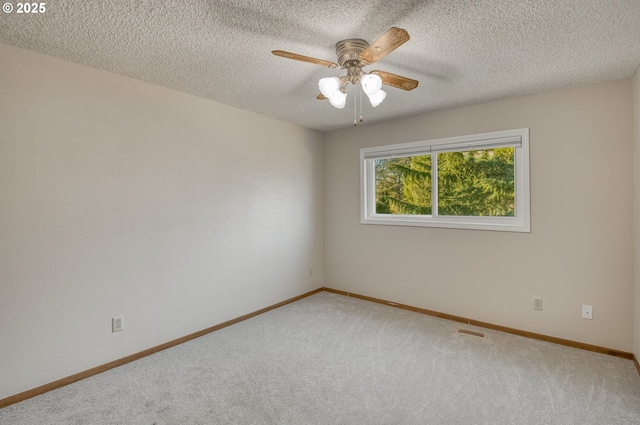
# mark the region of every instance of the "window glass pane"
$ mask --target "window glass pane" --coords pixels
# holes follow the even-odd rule
[[[383,159],[375,159],[376,209],[376,214],[430,215],[432,211],[431,182],[431,155]]]
[[[515,195],[514,162],[515,148],[509,147],[463,152],[447,152],[438,154],[438,214],[452,216],[486,216],[513,217],[515,213]]]

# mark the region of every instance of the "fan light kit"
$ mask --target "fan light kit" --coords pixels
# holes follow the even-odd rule
[[[378,70],[371,71],[367,73],[363,71],[364,67],[376,62],[410,39],[406,30],[393,26],[371,45],[363,39],[352,38],[339,41],[336,46],[337,63],[305,56],[280,50],[271,51],[274,55],[332,68],[347,69],[347,75],[340,77],[328,77],[320,79],[318,84],[320,93],[316,98],[322,100],[328,99],[331,105],[339,109],[344,108],[346,104],[348,84],[356,85],[360,84],[373,107],[379,106],[386,97],[386,93],[382,88],[382,84],[408,91],[418,87],[418,81],[405,77]],[[363,122],[362,114],[359,120]],[[358,121],[354,119],[354,126]]]

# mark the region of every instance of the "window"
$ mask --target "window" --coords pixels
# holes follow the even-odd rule
[[[526,232],[530,232],[529,189],[528,128],[505,131],[361,149],[361,223],[368,224],[419,226]]]

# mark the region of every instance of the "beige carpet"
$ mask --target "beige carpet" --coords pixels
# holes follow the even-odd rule
[[[0,425],[51,424],[227,424],[295,424],[299,425],[354,424],[474,424],[563,424],[590,425],[640,424],[640,377],[631,361],[492,331],[465,326],[486,333],[484,338],[456,333],[458,323],[335,294],[322,292],[182,345],[4,409],[0,409]]]

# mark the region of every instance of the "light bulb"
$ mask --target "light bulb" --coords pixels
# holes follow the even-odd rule
[[[380,90],[382,86],[382,80],[378,75],[374,74],[366,74],[361,77],[361,82],[363,91],[369,96],[376,94]]]
[[[379,105],[384,100],[386,96],[386,92],[382,90],[378,90],[377,92],[371,95],[368,94],[369,99],[372,106],[375,107]]]
[[[321,92],[325,97],[330,98],[339,90],[341,82],[338,77],[327,77],[319,80],[318,86]]]

